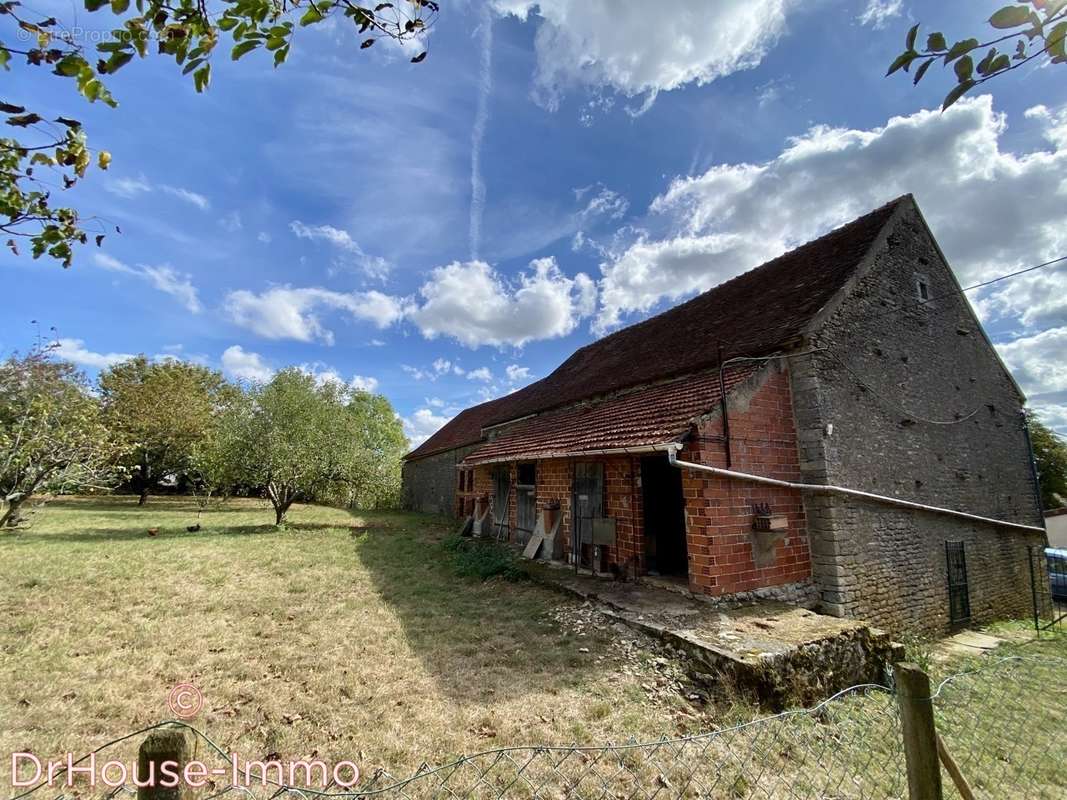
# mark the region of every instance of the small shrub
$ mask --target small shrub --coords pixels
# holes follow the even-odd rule
[[[925,672],[929,673],[932,667],[935,648],[935,643],[928,638],[914,634],[906,634],[898,638],[905,648],[905,659],[921,668]]]
[[[510,547],[505,544],[490,540],[465,538],[457,535],[449,537],[442,542],[443,549],[449,554],[452,565],[459,575],[484,580],[497,577],[512,581],[522,580],[528,576],[520,562],[518,554]]]

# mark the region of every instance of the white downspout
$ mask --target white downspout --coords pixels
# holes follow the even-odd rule
[[[901,499],[833,485],[806,484],[790,482],[742,472],[704,465],[677,459],[675,450],[671,448],[668,452],[670,464],[678,468],[683,469],[687,468],[733,479],[805,491],[821,492],[853,496],[888,504],[924,511],[943,514],[978,522],[1033,532],[1045,533],[1045,528],[1021,524]]]

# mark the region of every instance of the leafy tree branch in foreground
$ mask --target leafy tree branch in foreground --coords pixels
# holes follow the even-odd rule
[[[364,7],[348,0],[227,0],[210,6],[207,0],[136,0],[132,10],[130,0],[85,0],[85,7],[99,23],[116,26],[90,51],[76,32],[55,17],[32,13],[16,0],[0,0],[0,69],[44,69],[61,80],[70,80],[85,100],[118,106],[104,81],[134,60],[153,53],[173,59],[184,75],[190,75],[197,93],[208,89],[218,52],[235,61],[255,51],[263,51],[276,68],[286,61],[298,30],[339,18],[346,22],[365,50],[383,38],[401,43],[422,42],[440,10],[436,0],[399,0]],[[111,153],[90,150],[81,122],[65,116],[48,119],[28,104],[32,98],[14,97],[10,82],[0,102],[0,115],[13,132],[0,139],[0,229],[8,248],[17,254],[26,243],[34,259],[46,254],[69,268],[73,261],[75,245],[87,243],[91,235],[100,247],[108,230],[102,220],[83,217],[76,209],[57,202],[53,194],[74,187],[94,162],[101,169],[109,168]],[[409,60],[419,64],[428,54],[423,50]]]
[[[905,49],[890,65],[887,76],[901,70],[908,72],[915,66],[913,82],[918,85],[934,63],[940,61],[943,67],[952,66],[956,82],[944,98],[942,110],[947,109],[969,91],[999,76],[1031,64],[1061,64],[1067,61],[1067,0],[1026,0],[1019,3],[1005,6],[996,11],[987,23],[995,30],[982,41],[975,37],[960,38],[951,44],[944,33],[935,31],[928,35],[923,46],[919,45],[919,23],[909,30],[905,39]]]

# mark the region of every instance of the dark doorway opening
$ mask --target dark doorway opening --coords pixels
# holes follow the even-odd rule
[[[688,567],[684,502],[680,470],[670,465],[667,456],[644,457],[641,462],[646,570],[649,574],[669,576],[688,576]]]

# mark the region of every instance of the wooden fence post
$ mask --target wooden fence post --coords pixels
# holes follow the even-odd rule
[[[186,765],[194,758],[194,746],[193,737],[187,729],[179,727],[163,727],[151,732],[141,744],[138,753],[137,773],[140,780],[145,781],[152,775],[151,785],[139,786],[137,790],[137,800],[193,800],[193,790],[185,781],[183,775]],[[179,779],[175,786],[162,786],[161,782],[174,782],[168,779],[170,773],[178,775]],[[169,762],[168,773],[162,772],[162,765]]]
[[[916,665],[902,662],[894,664],[895,681],[900,712],[910,800],[943,800],[938,748],[929,678],[923,670]]]

